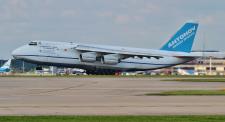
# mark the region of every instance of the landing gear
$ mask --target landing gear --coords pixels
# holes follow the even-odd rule
[[[86,73],[90,75],[115,75],[116,71],[116,70],[102,69],[90,69],[86,70]]]
[[[43,67],[42,66],[38,66],[37,65],[36,70],[42,71],[43,69]]]

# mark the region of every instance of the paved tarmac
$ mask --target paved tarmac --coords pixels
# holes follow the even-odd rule
[[[146,96],[143,94],[172,90],[210,89],[221,89],[225,88],[225,83],[195,82],[180,82],[160,81],[163,79],[157,78],[62,78],[55,77],[55,78],[10,77],[0,77],[0,115],[175,115],[190,115],[188,114],[197,115],[213,114],[225,115],[225,96]]]

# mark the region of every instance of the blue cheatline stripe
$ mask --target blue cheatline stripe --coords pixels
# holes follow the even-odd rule
[[[14,55],[17,56],[30,56],[43,57],[57,58],[66,59],[80,59],[78,58],[68,57],[64,57],[52,56],[38,55]],[[125,63],[136,64],[140,64],[153,65],[164,65],[168,66],[173,65],[178,65],[176,64],[161,64],[147,63],[137,62],[125,61],[121,61],[121,63]]]

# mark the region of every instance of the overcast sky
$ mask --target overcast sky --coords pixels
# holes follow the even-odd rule
[[[204,42],[206,48],[224,51],[225,40],[223,40],[225,33],[225,0],[0,0],[0,58],[6,59],[11,57],[12,50],[27,43],[31,40],[65,41],[69,42],[90,43],[108,45],[112,45],[158,49],[166,41],[186,22],[191,20],[198,21],[200,24],[196,40],[193,49],[202,49]]]

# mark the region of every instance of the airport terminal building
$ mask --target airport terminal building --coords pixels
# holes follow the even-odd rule
[[[189,62],[185,64],[175,66],[172,70],[177,71],[178,74],[183,75],[214,75],[225,75],[225,59],[213,58],[202,58],[200,59],[199,59]]]

